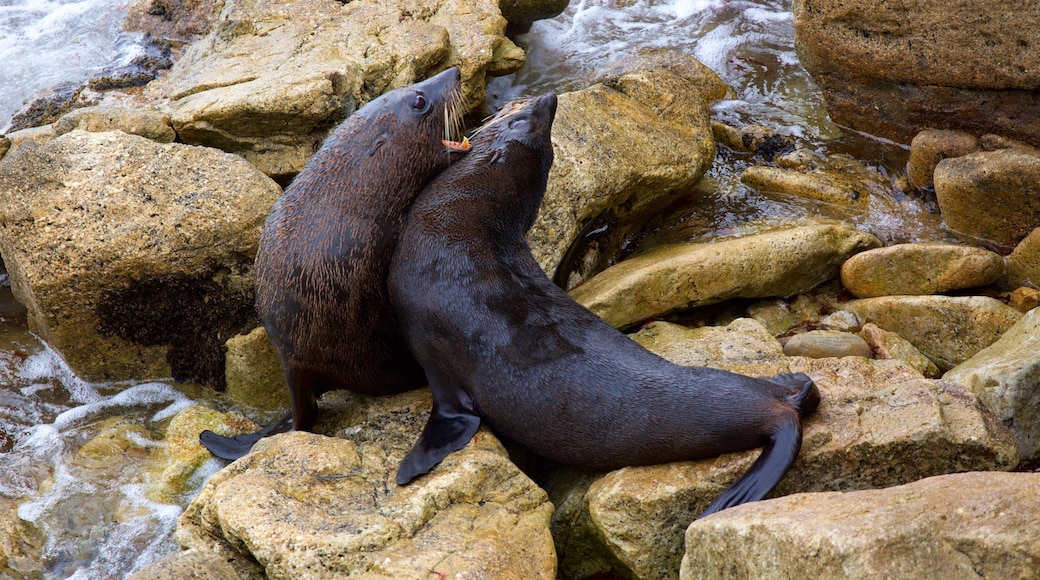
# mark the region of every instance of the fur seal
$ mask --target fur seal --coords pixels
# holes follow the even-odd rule
[[[697,459],[764,446],[764,451],[751,468],[701,515],[762,498],[780,480],[800,450],[803,418],[817,406],[820,392],[805,374],[784,374],[765,380],[708,368],[679,366],[656,356],[581,306],[547,277],[532,256],[524,235],[536,218],[553,158],[550,134],[557,98],[551,94],[510,105],[472,138],[469,155],[434,179],[416,199],[395,251],[387,286],[405,338],[429,378],[435,403],[420,438],[400,465],[396,480],[401,485],[428,471],[449,453],[466,445],[483,419],[496,433],[550,459],[592,470]]]
[[[394,394],[426,385],[425,375],[398,334],[384,284],[399,230],[412,201],[426,183],[469,147],[446,139],[449,128],[458,130],[461,103],[460,70],[452,67],[420,83],[390,91],[368,103],[336,127],[275,204],[265,223],[255,264],[256,307],[280,358],[292,401],[292,411],[276,423],[255,433],[228,438],[205,430],[199,438],[215,456],[233,460],[247,453],[255,442],[266,435],[292,430],[309,430],[317,416],[316,398],[328,390],[343,389],[370,395]]]

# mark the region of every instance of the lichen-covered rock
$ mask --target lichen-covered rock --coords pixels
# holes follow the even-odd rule
[[[76,109],[64,115],[52,125],[56,137],[76,129],[93,132],[101,132],[117,130],[130,134],[144,137],[160,143],[172,143],[176,137],[168,116],[155,110],[143,110],[109,106],[97,106]]]
[[[280,191],[279,186],[240,158],[212,149],[157,142],[120,132],[93,133],[73,131],[42,145],[25,144],[0,161],[0,188],[6,197],[0,207],[0,251],[10,275],[15,298],[27,307],[30,329],[57,350],[79,376],[92,381],[169,377],[224,386],[224,343],[228,337],[256,325],[251,278],[252,264],[264,220]]]
[[[442,575],[446,577],[529,578],[555,578],[556,560],[548,525],[552,509],[545,493],[509,461],[500,443],[483,428],[464,449],[451,454],[431,471],[405,487],[392,483],[396,467],[419,435],[431,403],[428,389],[392,397],[371,399],[339,391],[324,399],[320,430],[337,433],[337,438],[301,432],[278,435],[260,441],[251,453],[213,476],[181,517],[176,536],[182,547],[214,551],[236,566],[256,561],[268,578],[332,577],[411,578]]]
[[[692,524],[686,532],[686,550],[680,574],[681,580],[725,578],[821,578],[844,577],[871,578],[1034,578],[1040,562],[1040,538],[1034,531],[1040,523],[1039,473],[976,472],[938,476],[892,488],[841,493],[800,494],[731,508]]]
[[[267,411],[286,410],[291,406],[288,389],[277,352],[270,340],[264,327],[259,326],[247,334],[231,337],[226,344],[226,393],[228,398],[242,405]]]
[[[244,570],[237,570],[218,555],[204,550],[186,550],[174,554],[146,566],[129,576],[127,580],[264,580],[262,573],[250,574]]]
[[[980,148],[979,141],[975,136],[961,131],[930,129],[921,132],[914,136],[910,146],[910,153],[907,165],[908,176],[912,185],[920,190],[933,186],[933,172],[938,163],[946,158],[957,157],[975,152]]]
[[[895,295],[917,295],[938,294],[961,289],[984,286],[994,283],[1004,275],[1005,265],[1002,256],[982,248],[942,243],[913,243],[895,245],[870,250],[857,254],[841,265],[841,282],[854,296],[862,298]]]
[[[945,223],[952,232],[967,241],[990,246],[1004,253],[1008,252],[1040,224],[1040,196],[1036,196],[1036,185],[1040,180],[1040,155],[1018,150],[1007,149],[996,151],[985,151],[940,161],[935,170],[934,177],[936,198]]]
[[[962,384],[977,394],[987,406],[1014,434],[1022,457],[1027,460],[1040,457],[1040,390],[1037,386],[1040,382],[1040,310],[1034,309],[1025,314],[1018,323],[1007,331],[995,342],[945,374],[944,379]]]
[[[947,370],[967,360],[997,340],[1022,317],[1020,312],[995,299],[983,296],[957,297],[936,295],[932,296],[889,296],[851,301],[846,307],[866,322],[872,322],[884,329],[899,334],[932,360],[942,370]]]
[[[625,260],[603,272],[570,292],[575,299],[618,328],[681,309],[710,304],[733,298],[756,298],[799,294],[837,276],[840,264],[854,254],[881,245],[877,238],[843,225],[828,224],[802,227],[701,244],[688,244],[661,247]]]
[[[821,87],[828,111],[835,121],[861,131],[907,143],[923,128],[958,129],[977,134],[993,132],[1040,145],[1040,53],[1035,50],[1040,14],[1031,3],[978,0],[951,3],[940,0],[923,0],[911,3],[884,2],[867,4],[840,0],[794,0],[793,5],[796,50],[800,60]]]
[[[419,5],[411,0],[298,0],[287,11],[283,2],[271,0],[227,0],[210,34],[192,43],[171,71],[164,87],[174,127],[184,142],[211,146],[239,153],[269,175],[286,176],[299,171],[330,129],[350,112],[387,91],[422,80],[447,67],[458,66],[462,72],[463,94],[467,109],[483,108],[487,76],[513,73],[523,62],[523,52],[504,35],[506,22],[500,14],[497,0],[436,0]]]

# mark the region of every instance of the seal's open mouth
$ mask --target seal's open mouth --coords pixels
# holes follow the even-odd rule
[[[444,136],[442,143],[448,151],[465,152],[471,148],[468,138],[463,136],[462,109],[461,102],[462,100],[461,91],[456,91],[448,101],[445,106],[444,113]],[[456,140],[456,136],[462,136],[461,140]]]
[[[467,137],[464,136],[461,141],[452,141],[446,139],[442,140],[442,144],[448,149],[452,151],[458,151],[462,152],[467,151],[472,147]]]

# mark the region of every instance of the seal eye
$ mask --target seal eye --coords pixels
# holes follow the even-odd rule
[[[428,103],[426,97],[421,94],[416,94],[413,101],[412,106],[413,110],[420,111],[424,111],[427,107]]]

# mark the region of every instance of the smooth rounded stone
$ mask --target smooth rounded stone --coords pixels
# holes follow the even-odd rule
[[[867,358],[873,358],[871,348],[863,338],[852,333],[832,330],[816,330],[792,335],[784,346],[783,352],[787,356],[802,356],[813,358],[856,356]]]
[[[1007,272],[1009,281],[1013,284],[1029,285],[1035,288],[1040,286],[1040,227],[1032,230],[1015,248],[1007,258]]]
[[[564,11],[569,4],[569,0],[499,0],[498,4],[502,15],[512,26],[523,27],[537,20],[555,17]]]
[[[800,494],[725,510],[691,525],[686,533],[686,548],[680,579],[852,577],[857,578],[1035,578],[1040,554],[1040,537],[1034,532],[1040,523],[1040,500],[1036,494],[1040,473],[973,472],[933,477],[893,488],[839,493]]]
[[[1025,287],[1021,287],[1014,290],[1009,297],[1009,305],[1019,311],[1025,313],[1035,308],[1040,305],[1040,289]]]
[[[144,137],[160,143],[170,143],[175,140],[176,134],[172,127],[168,116],[158,111],[133,109],[123,107],[103,106],[97,106],[76,109],[63,116],[54,123],[52,127],[56,135],[61,135],[76,129],[92,132],[101,132],[117,130],[130,134]]]
[[[866,322],[872,322],[884,329],[899,334],[932,360],[942,370],[947,370],[967,360],[997,340],[1022,317],[1020,312],[995,299],[981,296],[956,297],[938,296],[890,296],[850,301],[846,307]]]
[[[984,151],[942,161],[937,165],[934,176],[936,198],[943,218],[950,231],[959,237],[973,243],[991,246],[1006,254],[1040,224],[1040,198],[1036,194],[1036,185],[1040,180],[1040,155],[1009,149],[996,151]]]
[[[182,141],[238,152],[268,175],[289,176],[300,170],[333,126],[356,108],[390,90],[416,82],[452,65],[461,68],[465,108],[480,110],[484,107],[487,77],[512,73],[522,65],[525,54],[504,35],[506,23],[495,0],[438,0],[419,7],[410,0],[297,0],[289,11],[279,0],[227,0],[208,35],[190,44],[162,84],[163,94],[169,97],[169,114]]]
[[[875,237],[844,225],[825,224],[796,228],[701,244],[687,244],[661,247],[627,259],[604,271],[570,292],[575,299],[616,327],[622,327],[682,309],[711,304],[734,298],[758,298],[799,294],[837,276],[840,264],[854,254],[881,244]]]
[[[944,375],[944,379],[964,385],[974,392],[1014,435],[1023,459],[1028,460],[1040,457],[1040,391],[1037,387],[1040,381],[1040,311],[1035,309],[1025,314],[1020,321],[990,346],[982,350]]]
[[[242,574],[218,555],[204,550],[185,550],[174,554],[146,566],[127,577],[127,580],[249,580],[255,579],[260,580],[264,577],[258,572],[254,575],[248,574]]]
[[[428,389],[392,397],[368,398],[338,390],[323,397],[318,429],[336,438],[298,431],[262,439],[250,453],[214,475],[182,514],[175,537],[183,548],[213,551],[233,565],[255,560],[269,578],[334,577],[356,574],[374,578],[467,577],[508,578],[555,578],[556,560],[548,523],[553,509],[545,494],[509,460],[503,446],[483,427],[466,447],[449,455],[429,473],[404,487],[392,483],[392,476],[423,428],[432,401]]]
[[[919,189],[924,189],[933,186],[933,173],[936,166],[943,159],[962,156],[979,150],[980,146],[979,140],[974,136],[962,131],[931,129],[918,133],[911,142],[910,151],[907,167],[908,176],[913,186]]]
[[[895,206],[892,183],[875,170],[868,168],[861,162],[845,155],[834,155],[823,158],[813,155],[809,156],[799,155],[797,164],[785,160],[786,156],[777,160],[778,166],[750,166],[742,172],[740,179],[743,184],[767,193],[778,193],[822,202],[850,210],[866,211],[872,207],[890,207]]]
[[[942,374],[936,365],[908,341],[894,332],[889,332],[872,323],[863,324],[859,334],[867,343],[876,359],[898,359],[905,362],[928,378],[938,378]]]
[[[225,362],[226,394],[228,398],[242,405],[267,411],[290,409],[291,402],[278,355],[263,326],[259,326],[247,334],[234,336],[227,341]]]
[[[997,282],[1005,273],[1005,263],[1000,255],[981,248],[951,244],[926,242],[893,245],[866,251],[853,256],[841,265],[841,279],[843,286],[855,296],[861,298],[896,295],[916,295],[939,294],[961,289],[984,286]]]
[[[1036,155],[1040,155],[1040,148],[1031,145],[1022,141],[998,135],[988,133],[983,135],[979,139],[979,143],[983,150],[992,151],[1003,149],[1012,149],[1019,150]]]
[[[618,240],[644,225],[646,219],[692,189],[715,160],[715,143],[710,130],[709,104],[725,95],[726,87],[716,74],[694,59],[679,52],[651,51],[623,60],[600,75],[600,82],[581,91],[561,94],[553,126],[554,161],[538,217],[526,237],[536,260],[551,277],[581,230],[602,221],[612,224],[608,231]],[[574,261],[578,264],[599,261],[599,255]],[[579,267],[576,282],[584,279],[588,272]]]
[[[224,380],[224,344],[226,337],[256,326],[251,277],[252,264],[264,220],[280,192],[279,186],[240,158],[214,149],[160,143],[118,131],[99,133],[72,131],[44,144],[26,144],[0,161],[0,188],[6,196],[0,210],[0,251],[10,275],[15,298],[28,309],[29,329],[60,353],[75,373],[90,382],[169,377],[222,387]]]
[[[829,113],[834,122],[868,133],[908,144],[919,131],[930,128],[963,130],[974,134],[997,133],[1040,144],[1040,74],[1040,54],[1031,48],[1038,42],[1034,31],[1040,28],[1040,14],[1029,1],[971,0],[951,4],[943,0],[924,0],[912,3],[852,3],[841,0],[796,0],[792,3],[796,49],[800,61],[820,86]]]
[[[968,470],[1012,469],[1019,461],[1013,438],[970,392],[955,383],[922,379],[919,373],[901,361],[875,361],[857,357],[818,359],[781,356],[777,342],[761,324],[744,318],[727,328],[688,329],[660,321],[631,336],[636,340],[675,363],[709,365],[753,376],[771,376],[780,372],[806,372],[821,389],[822,403],[806,423],[802,450],[794,465],[773,493],[773,497],[808,491],[847,490],[897,485],[933,475]],[[576,476],[566,471],[547,487],[560,512],[553,519],[562,576],[583,577],[612,568],[619,574],[636,578],[674,578],[679,568],[685,527],[720,493],[748,469],[760,452],[755,450],[698,461],[619,469],[600,477]]]

